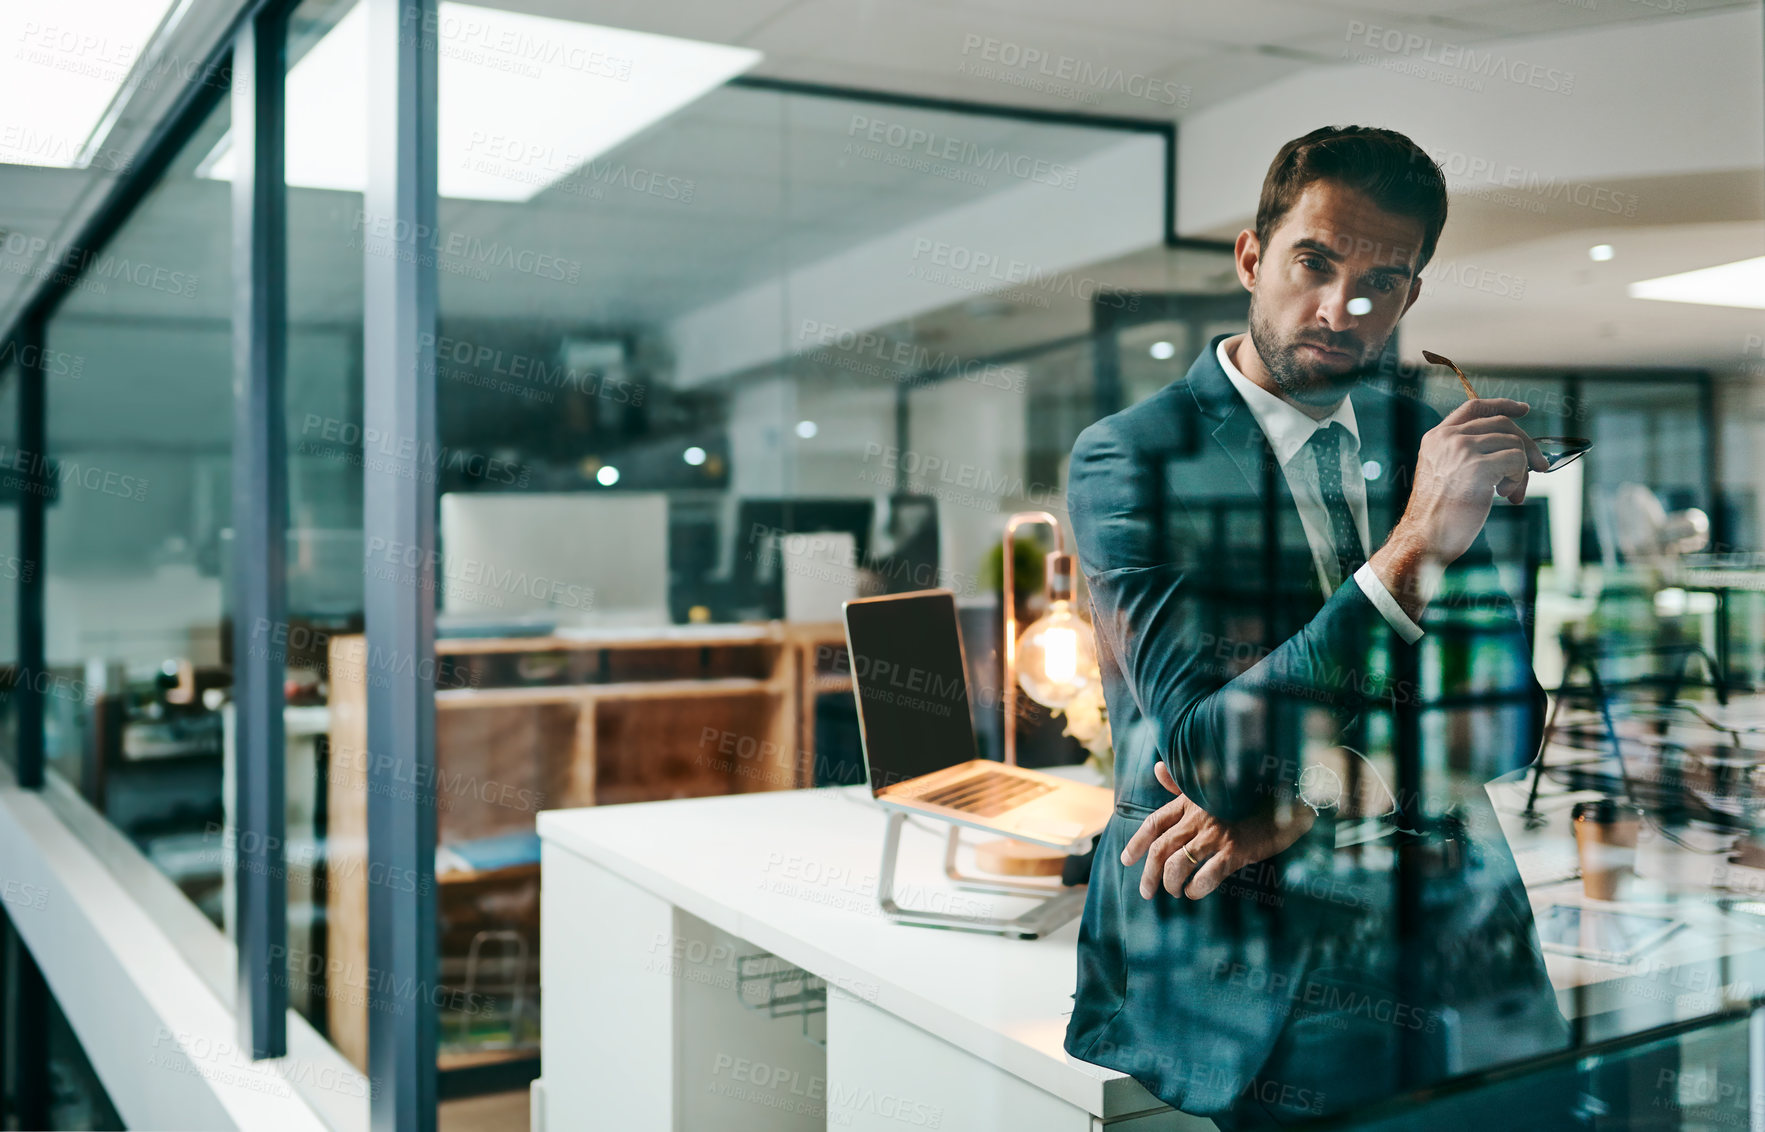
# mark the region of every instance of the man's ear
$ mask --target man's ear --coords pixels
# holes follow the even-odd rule
[[[1242,286],[1249,291],[1253,291],[1260,266],[1261,252],[1260,242],[1252,229],[1243,229],[1235,242],[1234,264]]]
[[[1423,280],[1419,273],[1411,280],[1408,296],[1402,311],[1399,316],[1400,319],[1415,303],[1422,292]]]

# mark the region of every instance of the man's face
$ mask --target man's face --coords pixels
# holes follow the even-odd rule
[[[1424,228],[1419,220],[1385,211],[1364,194],[1327,180],[1311,183],[1262,248],[1251,230],[1241,233],[1237,245],[1237,266],[1241,281],[1251,291],[1250,334],[1258,356],[1283,395],[1299,404],[1328,408],[1340,401],[1376,362],[1396,324],[1420,294],[1421,282],[1415,272]]]

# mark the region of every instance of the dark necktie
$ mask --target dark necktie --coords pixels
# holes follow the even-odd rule
[[[1344,493],[1342,475],[1342,445],[1351,436],[1341,423],[1333,422],[1326,427],[1317,430],[1307,443],[1312,447],[1317,467],[1321,497],[1329,516],[1339,581],[1349,578],[1366,560],[1358,529]]]

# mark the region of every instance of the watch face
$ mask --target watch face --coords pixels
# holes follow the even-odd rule
[[[1341,800],[1343,786],[1340,778],[1334,770],[1324,765],[1312,764],[1304,769],[1297,784],[1300,800],[1315,810],[1328,807],[1339,807]]]

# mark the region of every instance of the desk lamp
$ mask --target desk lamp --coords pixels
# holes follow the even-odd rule
[[[1053,514],[1037,511],[1012,514],[1005,528],[1003,550],[1003,757],[1005,764],[1016,766],[1017,694],[1019,687],[1034,701],[1050,708],[1064,708],[1099,676],[1091,627],[1079,616],[1074,603],[1076,584],[1076,558],[1066,551],[1061,524]],[[1014,572],[1014,538],[1019,526],[1045,523],[1054,533],[1054,550],[1046,556],[1044,582],[1047,610],[1018,634]],[[1010,839],[1000,839],[977,846],[977,863],[987,871],[1011,875],[1059,875],[1065,854]]]
[[[1022,512],[1011,515],[1004,533],[1003,562],[1004,652],[1003,657],[1004,763],[1016,766],[1016,696],[1019,686],[1034,701],[1050,708],[1063,709],[1099,676],[1092,631],[1079,616],[1073,601],[1076,585],[1076,557],[1066,552],[1061,525],[1056,517],[1046,512]],[[1053,530],[1055,550],[1047,555],[1044,582],[1048,610],[1018,635],[1014,581],[1014,537],[1020,525],[1047,524]]]

